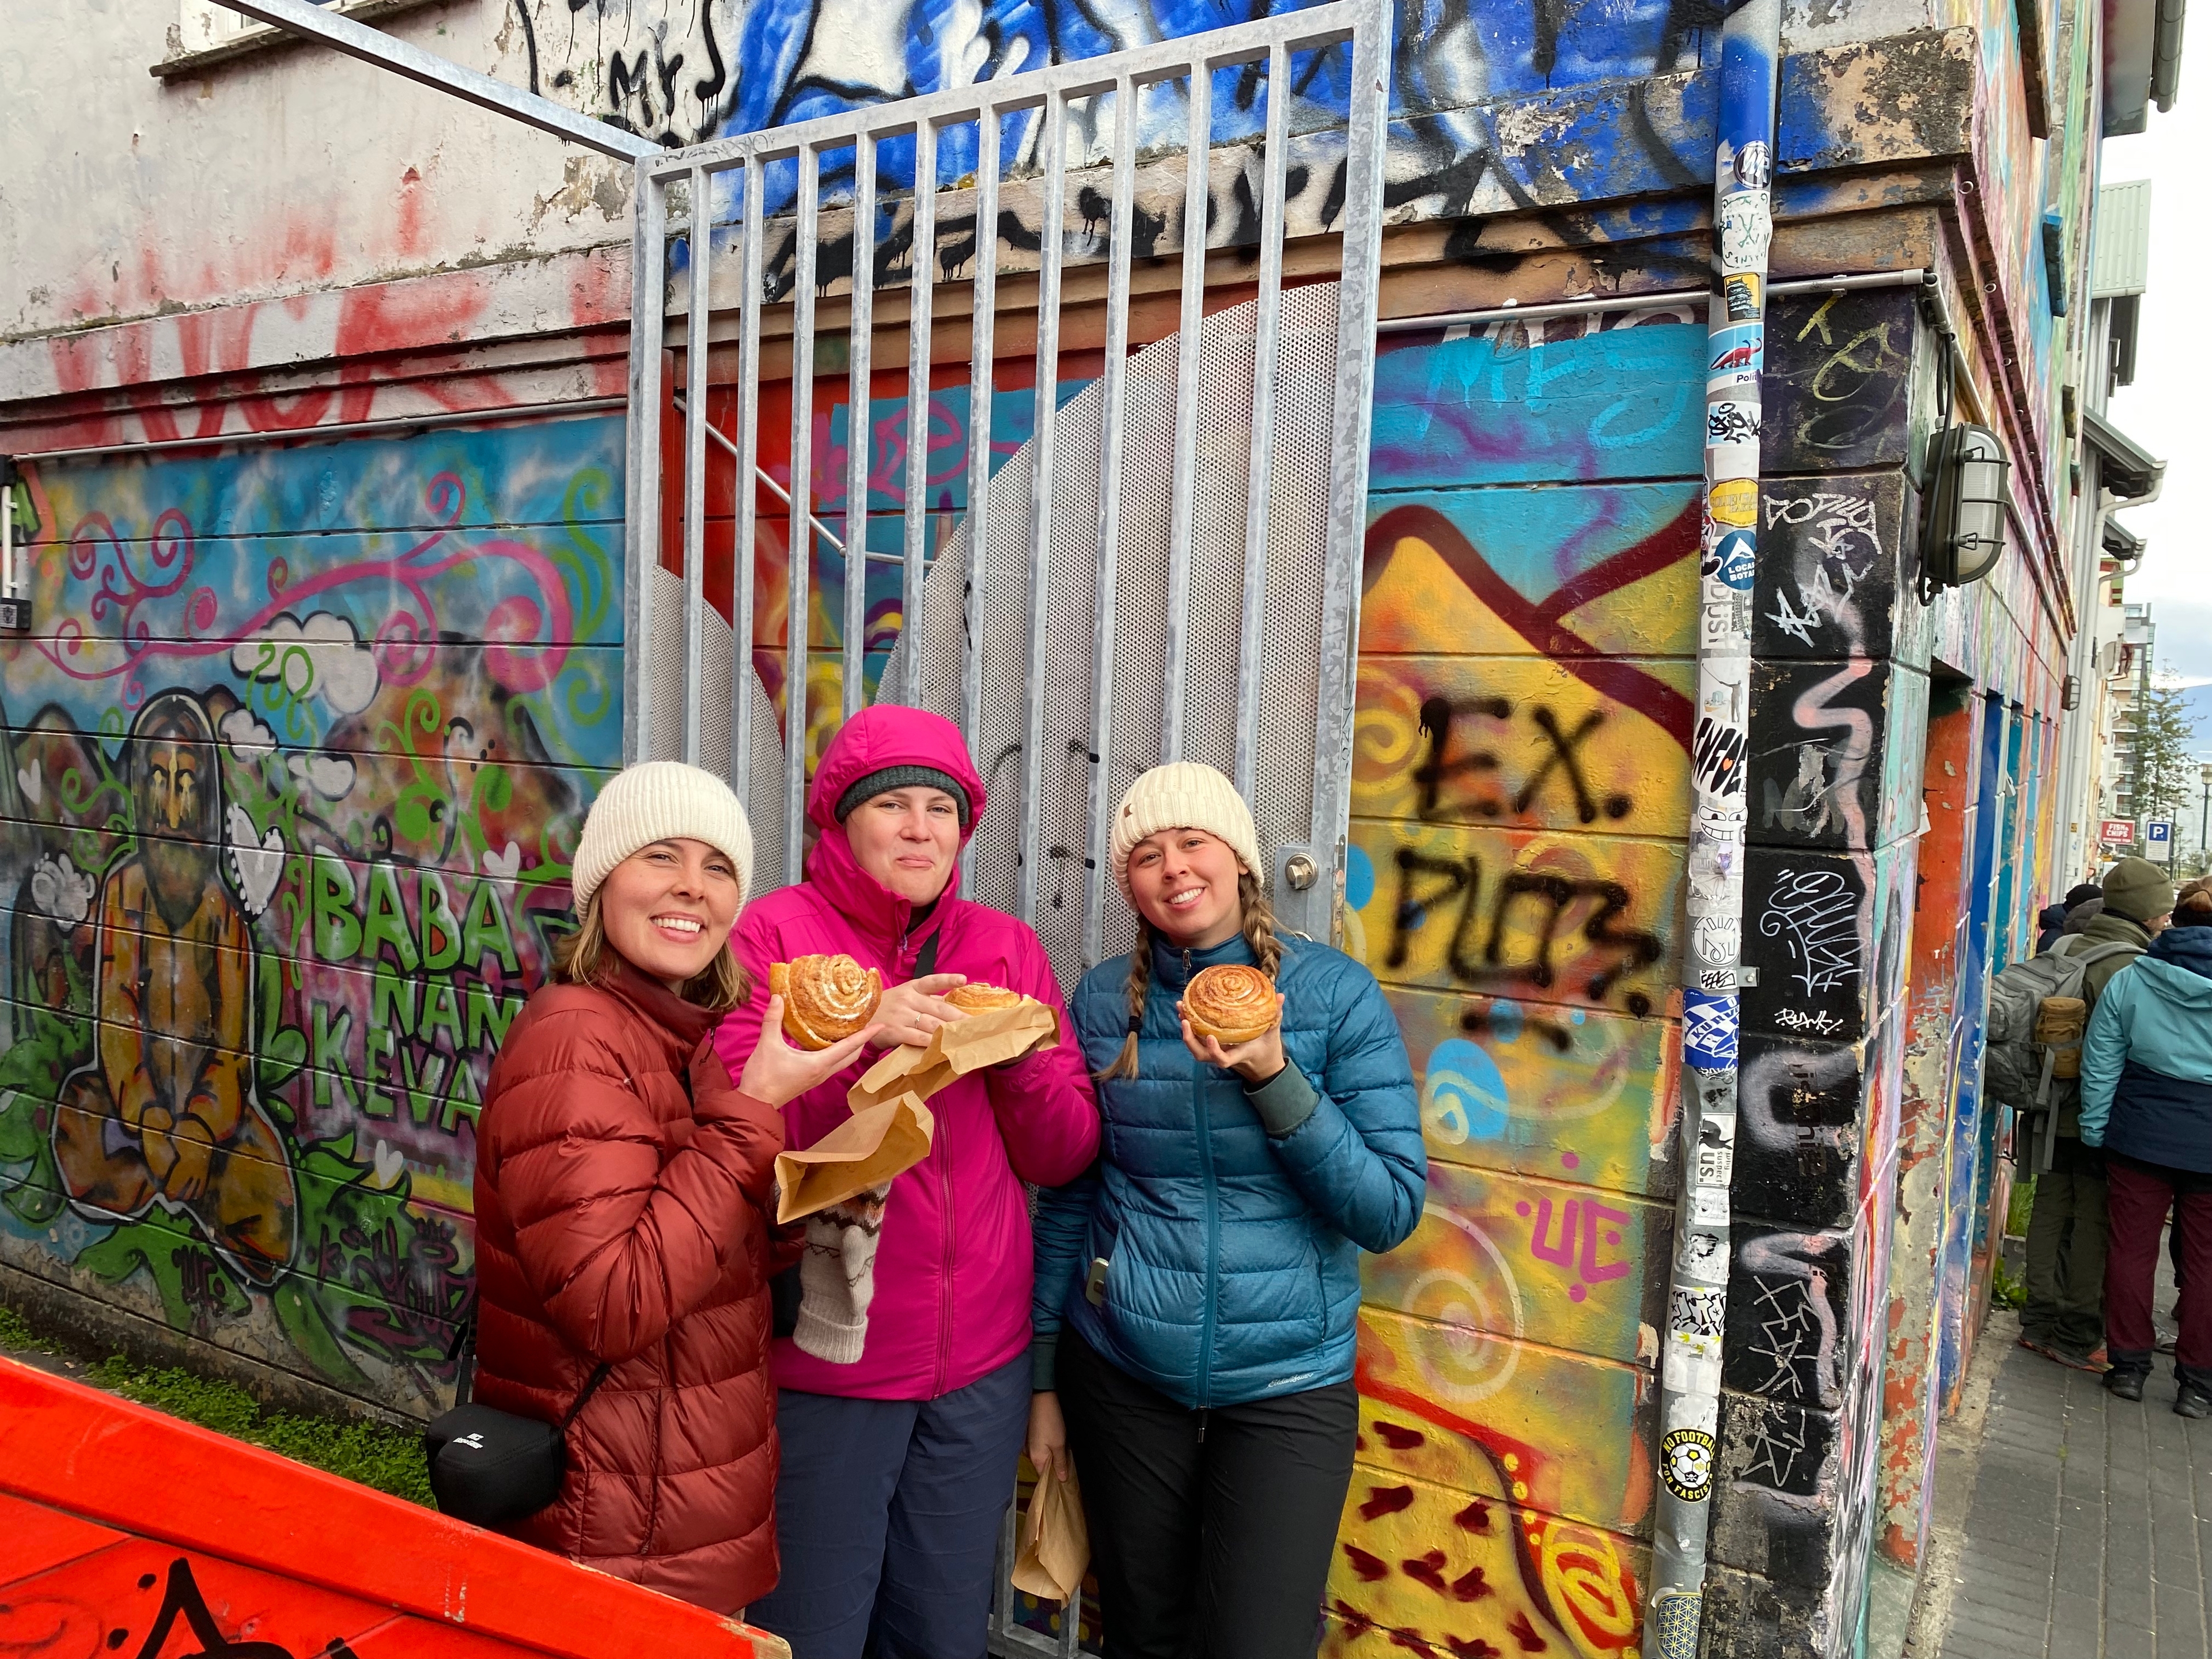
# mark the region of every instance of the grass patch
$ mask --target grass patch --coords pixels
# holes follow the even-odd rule
[[[0,1350],[18,1351],[44,1351],[47,1346],[13,1308],[0,1304]]]
[[[258,1445],[317,1468],[426,1506],[432,1503],[420,1433],[368,1422],[343,1422],[266,1409],[235,1383],[198,1376],[178,1368],[137,1367],[117,1355],[94,1366],[89,1380],[126,1398],[221,1433]]]
[[[2036,1177],[2031,1176],[2024,1180],[2015,1179],[2010,1192],[2005,1231],[2009,1236],[2025,1237],[2032,1214],[2036,1187]]]
[[[2025,1283],[2012,1277],[2001,1254],[1992,1259],[1992,1298],[1995,1303],[2015,1310],[2024,1308],[2027,1297]]]

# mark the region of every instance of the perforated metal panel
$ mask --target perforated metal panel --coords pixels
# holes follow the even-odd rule
[[[1349,804],[1352,676],[1371,389],[1389,9],[1384,0],[1337,0],[1304,11],[641,159],[634,275],[638,314],[670,303],[670,246],[683,247],[683,576],[642,578],[661,566],[662,343],[640,330],[632,349],[626,753],[678,755],[738,774],[761,839],[760,886],[798,877],[808,743],[825,712],[787,697],[777,743],[755,677],[739,673],[732,711],[722,599],[750,636],[763,489],[781,499],[792,549],[781,599],[794,635],[808,627],[815,563],[825,549],[843,560],[842,716],[862,706],[868,562],[898,565],[906,628],[878,695],[920,701],[959,723],[993,796],[963,878],[969,893],[1036,925],[1064,981],[1127,942],[1133,927],[1105,873],[1107,814],[1132,777],[1162,759],[1195,758],[1220,767],[1252,800],[1272,867],[1300,854],[1275,902],[1286,927],[1332,933]],[[788,490],[762,468],[762,365],[819,362],[818,309],[842,340],[848,426],[873,433],[878,285],[904,285],[908,431],[927,420],[933,308],[967,303],[971,368],[962,462],[968,514],[931,558],[924,458],[908,455],[902,556],[866,550],[874,441],[847,445],[840,534],[817,517],[817,413],[835,404],[834,377],[818,371],[791,380]],[[1182,103],[1188,120],[1180,216],[1181,332],[1129,352],[1139,103]],[[1035,403],[1029,441],[994,471],[989,441],[1003,362],[995,343],[1000,265],[1034,263]],[[1104,322],[1103,374],[1071,389],[1060,358],[1063,265],[1076,258],[1104,264],[1104,295],[1085,280],[1086,316]],[[1334,252],[1337,280],[1284,284],[1292,150],[1300,176],[1334,173],[1303,269]],[[736,469],[734,589],[706,594],[707,480],[720,464]],[[905,264],[821,259],[825,210],[864,227]],[[1213,150],[1215,93],[1235,79],[1239,106],[1263,111],[1261,143]],[[1349,106],[1338,112],[1306,100],[1293,66],[1327,53],[1348,64]],[[1074,189],[1069,152],[1111,159],[1105,238],[1096,234],[1097,175]],[[735,380],[734,434],[708,424],[709,388]],[[939,141],[972,146],[974,167],[946,192]],[[1259,219],[1214,212],[1222,170]],[[1225,280],[1254,297],[1207,316],[1211,284]],[[957,226],[1000,226],[981,259]],[[714,270],[734,255],[741,269],[717,309]],[[1246,240],[1250,257],[1224,259],[1215,238]],[[927,279],[967,268],[943,301]],[[731,722],[754,736],[732,754]],[[669,224],[672,191],[690,218]]]
[[[1250,466],[1255,301],[1212,315],[1203,323],[1199,369],[1204,392],[1195,474],[1183,756],[1234,774],[1239,685],[1249,673],[1261,684],[1254,804],[1265,855],[1313,840],[1312,807],[1334,406],[1337,284],[1295,288],[1285,294],[1261,650],[1252,664],[1239,660]],[[1084,885],[1110,878],[1085,867],[1096,688],[1093,669],[1103,382],[1091,382],[1060,410],[1050,536],[1038,930],[1063,981],[1084,969]],[[1161,758],[1179,336],[1169,336],[1130,359],[1123,421],[1124,464],[1107,801]],[[983,711],[972,747],[994,799],[1018,803],[1032,570],[1025,514],[1032,483],[1034,446],[1024,446],[994,478],[988,507],[982,617]],[[883,681],[902,684],[907,650],[921,652],[921,705],[957,720],[961,708],[969,520],[963,520],[926,578],[918,624],[903,635]],[[972,843],[974,896],[986,903],[1016,908],[1021,819],[994,806]],[[1124,905],[1107,905],[1103,955],[1128,949],[1134,925]]]

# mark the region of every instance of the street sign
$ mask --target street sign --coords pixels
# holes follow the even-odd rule
[[[2131,821],[2118,820],[2103,820],[2100,826],[2100,838],[2103,842],[2125,845],[2133,843],[2135,837],[2135,825]]]
[[[2146,843],[2150,846],[2162,848],[2171,846],[2172,824],[2168,821],[2151,821],[2146,824]]]

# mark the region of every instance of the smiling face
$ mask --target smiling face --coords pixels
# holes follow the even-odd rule
[[[1133,905],[1150,927],[1177,948],[1200,950],[1225,943],[1241,930],[1243,919],[1238,879],[1242,866],[1235,851],[1224,842],[1206,831],[1191,828],[1163,830],[1137,843],[1130,854],[1127,873]]]
[[[673,838],[652,843],[617,865],[596,894],[606,940],[630,965],[677,991],[707,969],[726,945],[741,898],[735,862],[719,849],[696,839]]]
[[[843,825],[857,864],[885,888],[916,906],[933,902],[945,890],[958,856],[961,837],[957,805],[953,797],[940,789],[918,786],[885,792],[864,801],[849,813]]]

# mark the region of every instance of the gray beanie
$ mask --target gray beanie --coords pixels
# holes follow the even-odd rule
[[[902,764],[884,768],[860,776],[842,793],[833,816],[841,825],[860,806],[876,796],[909,787],[935,788],[949,795],[956,804],[960,826],[964,832],[970,825],[972,809],[967,793],[958,781],[941,769],[921,764]]]

